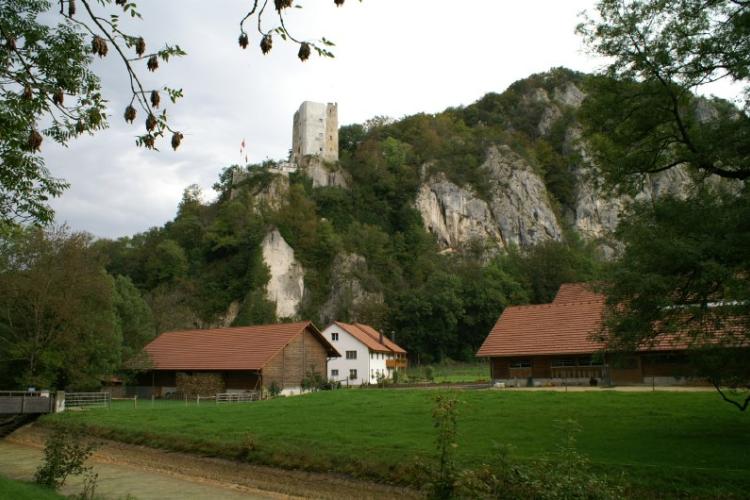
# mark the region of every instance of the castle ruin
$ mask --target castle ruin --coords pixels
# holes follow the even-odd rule
[[[337,103],[331,103],[327,104],[305,101],[294,115],[293,124],[292,157],[292,162],[298,165],[305,156],[316,156],[326,162],[338,162],[338,128]]]

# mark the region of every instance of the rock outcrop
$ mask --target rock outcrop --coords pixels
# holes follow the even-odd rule
[[[312,180],[313,187],[334,187],[349,188],[349,182],[345,173],[338,165],[324,162],[322,159],[316,156],[306,156],[299,162],[299,170]]]
[[[444,174],[440,173],[430,181],[421,185],[416,198],[416,207],[422,216],[425,227],[436,236],[440,247],[446,249],[456,249],[460,248],[472,240],[490,240],[502,248],[502,236],[487,202],[479,198],[477,194],[469,187],[463,188],[447,180]]]
[[[490,191],[491,200],[490,207],[503,239],[505,245],[513,244],[524,247],[541,243],[550,240],[561,240],[562,231],[551,205],[549,194],[543,180],[525,160],[506,146],[492,147],[482,168],[487,169],[492,187]]]
[[[296,315],[305,290],[304,283],[304,270],[295,258],[294,251],[287,243],[277,229],[273,229],[266,235],[261,244],[263,260],[269,269],[270,278],[266,286],[266,293],[268,300],[276,303],[276,317],[281,318],[290,318]]]
[[[485,162],[481,168],[486,170],[490,183],[489,202],[482,199],[469,186],[459,187],[440,173],[421,185],[417,196],[416,205],[426,228],[436,235],[442,249],[459,250],[473,240],[490,241],[492,245],[502,248],[508,245],[529,246],[549,240],[561,240],[562,232],[556,216],[550,204],[549,196],[544,182],[525,160],[505,146],[490,148]]]

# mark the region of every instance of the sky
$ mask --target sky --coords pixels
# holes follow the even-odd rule
[[[184,188],[194,183],[202,187],[206,202],[216,197],[211,187],[224,167],[245,162],[239,146],[244,138],[249,163],[286,158],[291,145],[293,114],[303,101],[338,102],[339,124],[361,123],[379,114],[395,118],[421,112],[436,113],[450,106],[468,105],[489,92],[501,92],[515,81],[559,65],[587,73],[602,68],[603,61],[588,55],[575,29],[582,11],[593,8],[593,0],[472,0],[461,2],[453,0],[348,0],[338,9],[332,0],[295,0],[303,9],[291,9],[285,25],[297,38],[313,40],[324,36],[336,43],[333,60],[312,56],[305,64],[296,59],[297,46],[275,39],[271,53],[262,56],[257,32],[251,32],[250,46],[242,51],[237,44],[239,21],[247,11],[250,1],[163,0],[137,3],[143,19],[125,26],[144,37],[149,48],[178,43],[189,55],[163,64],[153,73],[142,71],[146,88],[182,87],[185,97],[167,108],[171,126],[184,132],[184,141],[175,153],[164,140],[158,152],[135,147],[135,136],[144,130],[142,112],[131,126],[121,117],[130,99],[127,73],[112,53],[93,64],[109,102],[110,128],[72,141],[64,148],[47,139],[43,153],[52,175],[66,179],[72,186],[52,203],[58,222],[99,237],[115,238],[142,232],[173,219]]]

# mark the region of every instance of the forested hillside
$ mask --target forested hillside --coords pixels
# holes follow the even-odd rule
[[[474,104],[432,115],[420,114],[394,121],[382,118],[340,128],[340,164],[316,165],[342,180],[323,186],[307,168],[286,177],[276,172],[272,164],[227,167],[219,176],[217,202],[205,203],[195,187],[187,188],[174,220],[140,235],[95,244],[108,258],[107,271],[129,277],[143,293],[152,309],[158,331],[221,324],[243,325],[281,320],[266,291],[271,274],[262,242],[275,227],[291,249],[304,284],[294,317],[313,319],[320,326],[333,319],[367,322],[397,337],[397,341],[426,361],[445,357],[469,360],[506,304],[548,301],[561,282],[596,278],[598,249],[594,238],[578,236],[575,225],[580,155],[570,138],[586,77],[561,68],[517,82],[502,94],[488,94]],[[482,222],[490,232],[457,230],[458,237],[446,242],[430,227],[417,199],[435,180],[458,190],[465,199],[462,205],[492,204],[513,189],[487,163],[491,151],[513,160],[511,170],[542,181],[534,192],[510,193],[512,209],[531,220],[506,232],[501,219],[505,206],[493,211],[496,219]],[[477,226],[470,211],[452,218]],[[555,228],[547,234],[534,225],[542,223]],[[539,222],[539,213],[550,220]]]

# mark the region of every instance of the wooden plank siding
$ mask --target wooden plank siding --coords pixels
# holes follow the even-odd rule
[[[262,371],[263,386],[269,388],[274,382],[282,389],[286,388],[299,387],[303,378],[311,371],[315,372],[325,377],[327,373],[327,359],[328,355],[326,349],[319,339],[306,329],[303,333],[297,336],[265,365]]]

